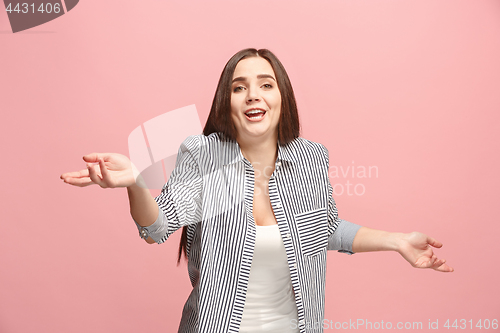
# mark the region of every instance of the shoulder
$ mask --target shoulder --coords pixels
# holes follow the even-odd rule
[[[189,147],[199,147],[205,145],[215,145],[220,144],[224,141],[221,133],[213,133],[207,136],[203,134],[191,135],[186,138],[183,142],[182,145]]]
[[[306,139],[302,137],[298,137],[290,143],[294,150],[299,154],[313,159],[318,160],[324,161],[324,160],[328,161],[329,153],[327,149],[323,144]]]
[[[203,134],[193,135],[188,136],[181,144],[181,148],[186,148],[191,151],[195,150],[199,150],[201,148],[205,146],[215,146],[219,145],[224,141],[220,133],[213,133],[207,136]]]
[[[198,135],[191,135],[185,139],[180,148],[181,152],[188,152],[194,159],[198,161],[200,165],[209,166],[216,166],[227,160],[231,160],[236,154],[237,147],[235,141],[227,140],[224,137],[222,133],[215,132],[209,135],[200,134]]]
[[[306,149],[308,149],[315,152],[322,152],[327,149],[326,148],[323,144],[306,139],[302,137],[299,137],[294,140],[296,143],[296,144],[300,145]]]

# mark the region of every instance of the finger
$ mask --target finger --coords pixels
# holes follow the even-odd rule
[[[434,268],[436,271],[445,272],[453,272],[454,270],[455,269],[446,264],[443,264],[438,267]]]
[[[433,267],[434,264],[437,258],[434,254],[429,258],[425,258],[427,259],[422,258],[422,260],[418,266],[417,264],[417,267],[424,268],[429,268]]]
[[[101,187],[105,187],[105,185],[102,180],[96,172],[93,165],[88,165],[87,167],[89,171],[89,176],[92,181],[97,184],[101,186]]]
[[[443,244],[435,239],[429,236],[427,236],[427,243],[434,247],[439,248],[443,246]]]
[[[106,168],[104,160],[101,158],[99,158],[99,164],[102,175],[103,182],[107,184],[107,187],[114,187],[114,185],[112,181],[112,178],[107,168]]]
[[[441,266],[445,263],[445,260],[443,259],[440,259],[436,260],[432,266],[430,267],[434,269],[435,269]]]
[[[64,182],[71,185],[82,187],[83,187],[95,184],[94,183],[89,177],[75,178],[71,178],[69,177],[64,179]]]
[[[100,157],[101,158],[104,160],[107,160],[108,158],[109,153],[92,153],[83,156],[84,161],[89,162],[97,163]]]
[[[431,267],[433,267],[438,260],[437,256],[434,254],[433,254],[431,258]]]
[[[83,160],[86,162],[97,162],[99,155],[98,153],[92,153],[83,156]]]
[[[61,179],[70,178],[88,177],[89,176],[88,169],[83,169],[83,170],[72,172],[65,173],[60,176]]]

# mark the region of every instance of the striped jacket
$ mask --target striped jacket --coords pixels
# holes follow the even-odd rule
[[[188,333],[238,332],[242,316],[255,242],[256,228],[252,212],[254,188],[254,170],[250,162],[244,158],[236,141],[223,141],[221,133],[213,133],[209,136],[197,135],[188,137],[179,148],[175,169],[155,200],[159,207],[158,219],[150,226],[137,228],[160,244],[166,241],[170,235],[183,226],[188,226],[187,239],[188,271],[193,289],[184,306],[179,332]],[[323,332],[325,296],[325,282],[327,249],[352,254],[352,240],[360,226],[339,219],[328,176],[329,157],[328,151],[323,145],[299,137],[287,145],[279,146],[275,169],[269,180],[269,194],[271,203],[285,247],[298,314],[298,326],[301,333]]]

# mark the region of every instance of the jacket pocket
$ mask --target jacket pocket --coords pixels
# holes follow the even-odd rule
[[[295,215],[295,221],[297,226],[302,254],[308,256],[312,256],[322,252],[323,249],[327,247],[328,241],[328,224],[326,210],[325,208],[320,208]]]

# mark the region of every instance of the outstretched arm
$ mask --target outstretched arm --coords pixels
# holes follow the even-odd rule
[[[356,234],[353,242],[352,249],[354,253],[360,252],[381,251],[396,251],[415,268],[431,268],[438,271],[445,272],[452,272],[454,269],[446,264],[444,259],[438,259],[433,252],[432,247],[440,248],[443,244],[436,240],[420,232],[412,232],[407,234],[401,233],[394,233],[372,229],[365,227],[361,227]]]
[[[129,159],[124,155],[113,153],[94,153],[83,156],[84,161],[87,162],[87,168],[76,172],[70,172],[62,174],[60,178],[70,185],[81,187],[97,184],[103,188],[111,188],[126,187],[128,193],[130,205],[130,210],[132,217],[137,224],[145,227],[153,224],[159,215],[159,208],[139,173],[135,168]],[[156,242],[149,236],[145,241],[151,244]],[[136,178],[134,174],[138,175]]]

